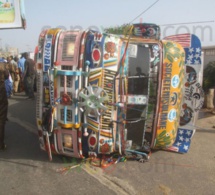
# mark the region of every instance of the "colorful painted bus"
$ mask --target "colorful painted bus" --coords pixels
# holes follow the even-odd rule
[[[199,39],[191,34],[186,34],[168,37],[160,40],[160,28],[156,24],[131,24],[129,33],[124,35],[107,34],[91,30],[77,31],[72,30],[68,31],[60,29],[50,29],[42,31],[39,37],[37,60],[37,86],[38,90],[36,112],[39,139],[41,148],[49,154],[50,161],[53,153],[78,158],[91,158],[95,164],[101,164],[114,156],[123,157],[144,161],[149,159],[152,150],[159,149],[169,150],[181,153],[186,153],[190,146],[191,139],[195,131],[195,119],[203,102],[204,93],[201,87],[201,45]]]

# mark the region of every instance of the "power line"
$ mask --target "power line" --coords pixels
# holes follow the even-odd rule
[[[213,20],[211,21],[203,21],[193,22],[181,23],[167,24],[160,25],[158,26],[163,26],[176,25],[190,24],[203,23],[210,23],[215,22]]]
[[[150,6],[145,10],[142,12],[129,23],[130,24],[140,16],[146,12],[151,8],[157,3],[158,3],[159,0],[158,0]]]
[[[167,24],[159,25],[160,26],[176,25],[190,24],[203,23],[212,23],[215,21],[213,20],[211,21],[202,21],[194,22],[180,23]],[[160,1],[158,0],[151,5],[145,10],[142,12],[131,21],[127,24],[130,24],[139,17],[150,9],[156,4]]]

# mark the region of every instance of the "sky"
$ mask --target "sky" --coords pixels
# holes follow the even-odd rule
[[[144,22],[142,23],[154,23],[160,26],[161,30],[161,38],[175,34],[188,33],[196,34],[200,39],[203,46],[208,46],[215,45],[215,16],[214,12],[215,4],[215,0],[206,0],[202,1],[192,0],[109,0],[107,1],[101,0],[24,0],[27,29],[8,29],[0,30],[1,47],[5,48],[5,46],[18,48],[19,52],[30,51],[34,51],[34,49],[37,45],[40,32],[45,28],[53,28],[60,27],[68,30],[76,28],[80,28],[84,29],[91,28],[96,29],[102,32],[104,28],[122,25],[123,24]]]

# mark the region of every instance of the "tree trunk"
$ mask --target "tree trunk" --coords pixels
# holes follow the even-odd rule
[[[207,101],[206,99],[207,103],[207,105],[206,105],[208,109],[214,109],[214,102],[213,104],[214,98],[214,89],[209,89],[209,92],[206,96]]]

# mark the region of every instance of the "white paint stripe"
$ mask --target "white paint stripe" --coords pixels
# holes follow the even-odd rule
[[[83,54],[84,53],[80,54],[80,60],[83,60]]]

